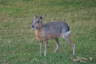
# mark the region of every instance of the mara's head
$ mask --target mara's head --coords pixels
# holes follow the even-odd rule
[[[32,28],[33,30],[37,29],[41,29],[40,28],[42,24],[42,16],[35,16],[32,21]]]

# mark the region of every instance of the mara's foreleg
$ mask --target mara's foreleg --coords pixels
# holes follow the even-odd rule
[[[58,50],[60,46],[60,44],[58,38],[55,39],[56,43],[56,47],[54,51],[56,53]]]
[[[48,42],[49,41],[45,41],[44,44],[44,56],[48,55],[47,54]]]
[[[42,53],[43,41],[40,41],[40,56],[42,56]]]

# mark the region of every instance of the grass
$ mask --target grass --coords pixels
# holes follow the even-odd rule
[[[96,0],[8,0],[0,0],[0,64],[95,64],[96,62]],[[57,53],[53,53],[53,50],[55,46],[55,42],[52,40],[53,41],[49,41],[48,56],[44,57],[45,56],[39,56],[39,46],[38,41],[35,40],[34,33],[31,28],[31,22],[34,15],[42,15],[46,17],[44,17],[44,21],[46,22],[56,20],[63,20],[65,19],[67,23],[71,26],[71,28],[74,38],[71,39],[75,40],[77,47],[77,56],[86,57],[92,57],[93,59],[93,61],[84,63],[80,62],[74,62],[69,59],[73,56],[71,56],[70,48],[67,45],[63,39],[60,39],[61,45],[60,51]],[[46,14],[48,16],[45,16]]]

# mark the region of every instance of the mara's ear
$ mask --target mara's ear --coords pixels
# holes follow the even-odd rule
[[[34,18],[38,18],[38,16],[34,16]]]
[[[43,17],[41,16],[38,18],[43,19]]]
[[[42,19],[43,19],[43,16],[35,16],[35,18]]]

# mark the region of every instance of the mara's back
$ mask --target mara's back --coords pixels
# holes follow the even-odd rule
[[[64,33],[68,32],[70,29],[68,25],[68,24],[63,21],[58,21],[56,22],[50,22],[46,24],[43,24],[42,29],[42,34],[41,32],[42,37],[46,38],[47,36],[48,39],[60,37],[61,34]]]

